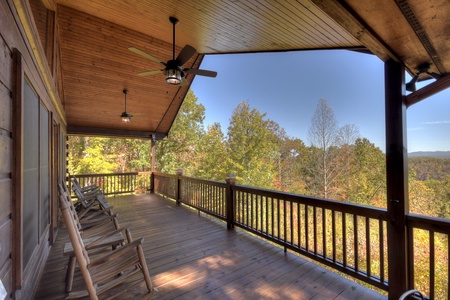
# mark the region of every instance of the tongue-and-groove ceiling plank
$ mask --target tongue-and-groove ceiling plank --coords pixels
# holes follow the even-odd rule
[[[59,5],[58,10],[58,22],[61,46],[62,66],[64,81],[64,87],[65,109],[69,125],[99,128],[126,129],[167,133],[177,113],[182,100],[181,94],[187,90],[189,86],[173,86],[166,83],[163,74],[145,77],[138,77],[137,73],[151,69],[163,69],[161,65],[146,59],[128,50],[130,46],[137,47],[165,61],[172,57],[172,44],[155,39],[150,39],[145,35],[73,9]],[[130,124],[121,124],[120,115],[124,110],[124,95],[122,91],[126,87],[129,91],[127,98],[127,111],[134,116]],[[190,67],[197,68],[201,59],[200,55],[196,55],[185,65]],[[187,76],[188,81],[193,76]]]

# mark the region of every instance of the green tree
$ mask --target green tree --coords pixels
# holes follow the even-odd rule
[[[371,205],[381,207],[386,207],[386,175],[385,156],[382,151],[367,139],[365,138],[358,138],[355,142],[353,153],[353,157],[351,165],[351,170],[352,170],[346,178],[347,183],[344,187],[343,194],[343,199],[349,202],[367,205]]]
[[[275,184],[275,188],[282,191],[293,193],[302,194],[306,193],[306,185],[303,179],[303,167],[307,152],[307,148],[304,144],[303,141],[297,138],[289,138],[282,127],[281,129],[274,131],[275,141],[277,145],[278,153],[276,159],[276,164],[277,170]]]
[[[342,151],[342,147],[345,142],[348,150],[349,143],[347,133],[351,131],[346,128],[339,129],[337,120],[333,111],[325,99],[320,99],[313,117],[311,123],[308,133],[308,137],[311,144],[311,150],[309,154],[309,162],[306,169],[308,177],[308,185],[313,196],[317,196],[327,198],[337,198],[339,193],[338,189],[339,185],[339,180],[342,180],[345,175],[345,161],[342,160],[342,155],[348,151]]]
[[[277,145],[274,141],[273,133],[270,129],[271,121],[265,119],[265,114],[261,114],[256,108],[251,109],[247,102],[241,102],[235,109],[230,120],[230,125],[228,129],[228,134],[229,154],[231,161],[231,173],[235,174],[240,184],[249,185],[256,187],[273,188],[274,175],[276,171],[274,162],[278,152]]]
[[[432,189],[434,192],[435,197],[433,201],[434,205],[438,207],[438,217],[450,219],[450,175],[444,180],[439,180],[433,179],[425,181],[426,186]]]
[[[200,142],[198,154],[199,154],[197,176],[203,178],[213,180],[224,181],[229,172],[230,164],[225,137],[221,129],[220,123],[214,123],[208,127],[206,132]]]
[[[117,155],[117,159],[120,166],[119,172],[136,172],[151,171],[151,159],[150,155],[151,149],[151,141],[148,139],[131,139],[117,138],[111,140],[112,147]]]
[[[117,154],[111,149],[112,147],[111,139],[94,137],[69,137],[69,164],[68,169],[70,174],[87,174],[92,173],[96,174],[107,173],[112,173],[119,170],[119,164],[117,160]]]
[[[198,99],[191,90],[189,90],[169,133],[166,139],[157,142],[156,148],[157,169],[164,173],[174,174],[178,168],[183,169],[183,174],[187,176],[191,176],[195,177],[198,169],[198,161],[199,141],[203,138],[204,132],[203,124],[205,109],[203,105],[197,103]]]

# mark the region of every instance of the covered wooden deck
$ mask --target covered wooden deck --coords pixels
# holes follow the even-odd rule
[[[145,254],[153,282],[157,290],[150,298],[155,299],[388,299],[365,287],[323,268],[292,253],[284,253],[283,249],[270,244],[238,229],[227,230],[225,223],[182,206],[178,206],[173,202],[153,193],[112,198],[110,202],[118,213],[121,226],[130,228],[134,238],[143,237]],[[64,287],[67,258],[63,256],[63,244],[69,240],[66,231],[61,227],[55,244],[52,249],[34,299],[65,299]],[[84,284],[80,274],[76,273],[74,289],[81,288]],[[129,293],[129,299],[137,299],[135,293]]]

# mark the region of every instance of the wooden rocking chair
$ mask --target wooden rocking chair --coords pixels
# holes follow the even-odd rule
[[[101,253],[91,260],[81,235],[75,223],[75,220],[70,212],[69,205],[66,199],[61,194],[60,199],[60,206],[78,264],[86,286],[87,291],[73,292],[69,294],[68,299],[88,296],[92,299],[98,299],[99,295],[115,287],[120,284],[123,284],[137,274],[142,273],[149,294],[153,291],[153,287],[145,259],[142,246],[142,238],[131,242],[112,251],[105,254]],[[131,283],[127,282],[127,288],[113,294],[113,297],[119,297],[129,289],[143,282],[139,280],[140,281]]]
[[[80,214],[84,214],[93,209],[106,210],[111,209],[111,207],[107,201],[105,196],[100,189],[95,189],[84,193],[76,180],[72,179],[72,190],[74,191],[77,198],[77,202],[75,205]]]
[[[92,221],[96,222],[102,215],[112,216],[114,220],[117,224],[117,214],[113,213],[112,210],[113,206],[108,205],[108,207],[102,207],[99,209],[94,210],[96,204],[98,204],[94,198],[92,201],[85,201],[82,205],[78,199],[77,203],[80,204],[75,209],[75,205],[72,201],[72,199],[70,196],[70,192],[66,184],[59,184],[60,193],[64,195],[67,201],[69,201],[71,206],[73,206],[73,210],[77,215],[78,221],[82,223],[86,223]],[[116,227],[118,228],[118,224]]]
[[[70,196],[67,186],[59,184],[60,195],[67,203],[68,209],[76,227],[80,233],[86,246],[85,249],[91,252],[94,250],[101,250],[106,248],[115,249],[125,243],[124,232],[128,242],[132,241],[131,235],[128,229],[124,228],[120,228],[118,221],[115,214],[105,215],[101,215],[96,218],[91,217],[99,215],[99,211],[92,213],[85,218],[88,221],[81,223]],[[71,242],[64,244],[64,256],[69,256],[68,266],[66,276],[66,292],[71,292],[76,264],[76,258]]]
[[[78,185],[76,186],[79,187],[83,193],[90,192],[98,190],[100,190],[100,187],[98,185],[94,184],[82,187],[81,186],[77,178],[73,175],[71,175],[71,178],[72,184]]]

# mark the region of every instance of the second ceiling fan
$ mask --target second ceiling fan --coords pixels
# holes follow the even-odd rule
[[[175,27],[179,22],[178,18],[173,17],[169,17],[170,22],[173,24],[173,50],[172,59],[164,62],[145,52],[141,50],[134,47],[128,48],[129,50],[146,58],[152,61],[159,63],[166,68],[159,70],[155,70],[145,71],[137,74],[140,76],[147,76],[162,73],[166,76],[166,82],[170,84],[177,85],[181,84],[184,85],[188,83],[185,78],[185,74],[189,74],[205,76],[210,77],[217,77],[217,72],[208,70],[183,68],[182,65],[185,63],[197,52],[196,49],[189,45],[185,45],[176,58],[175,55]]]

